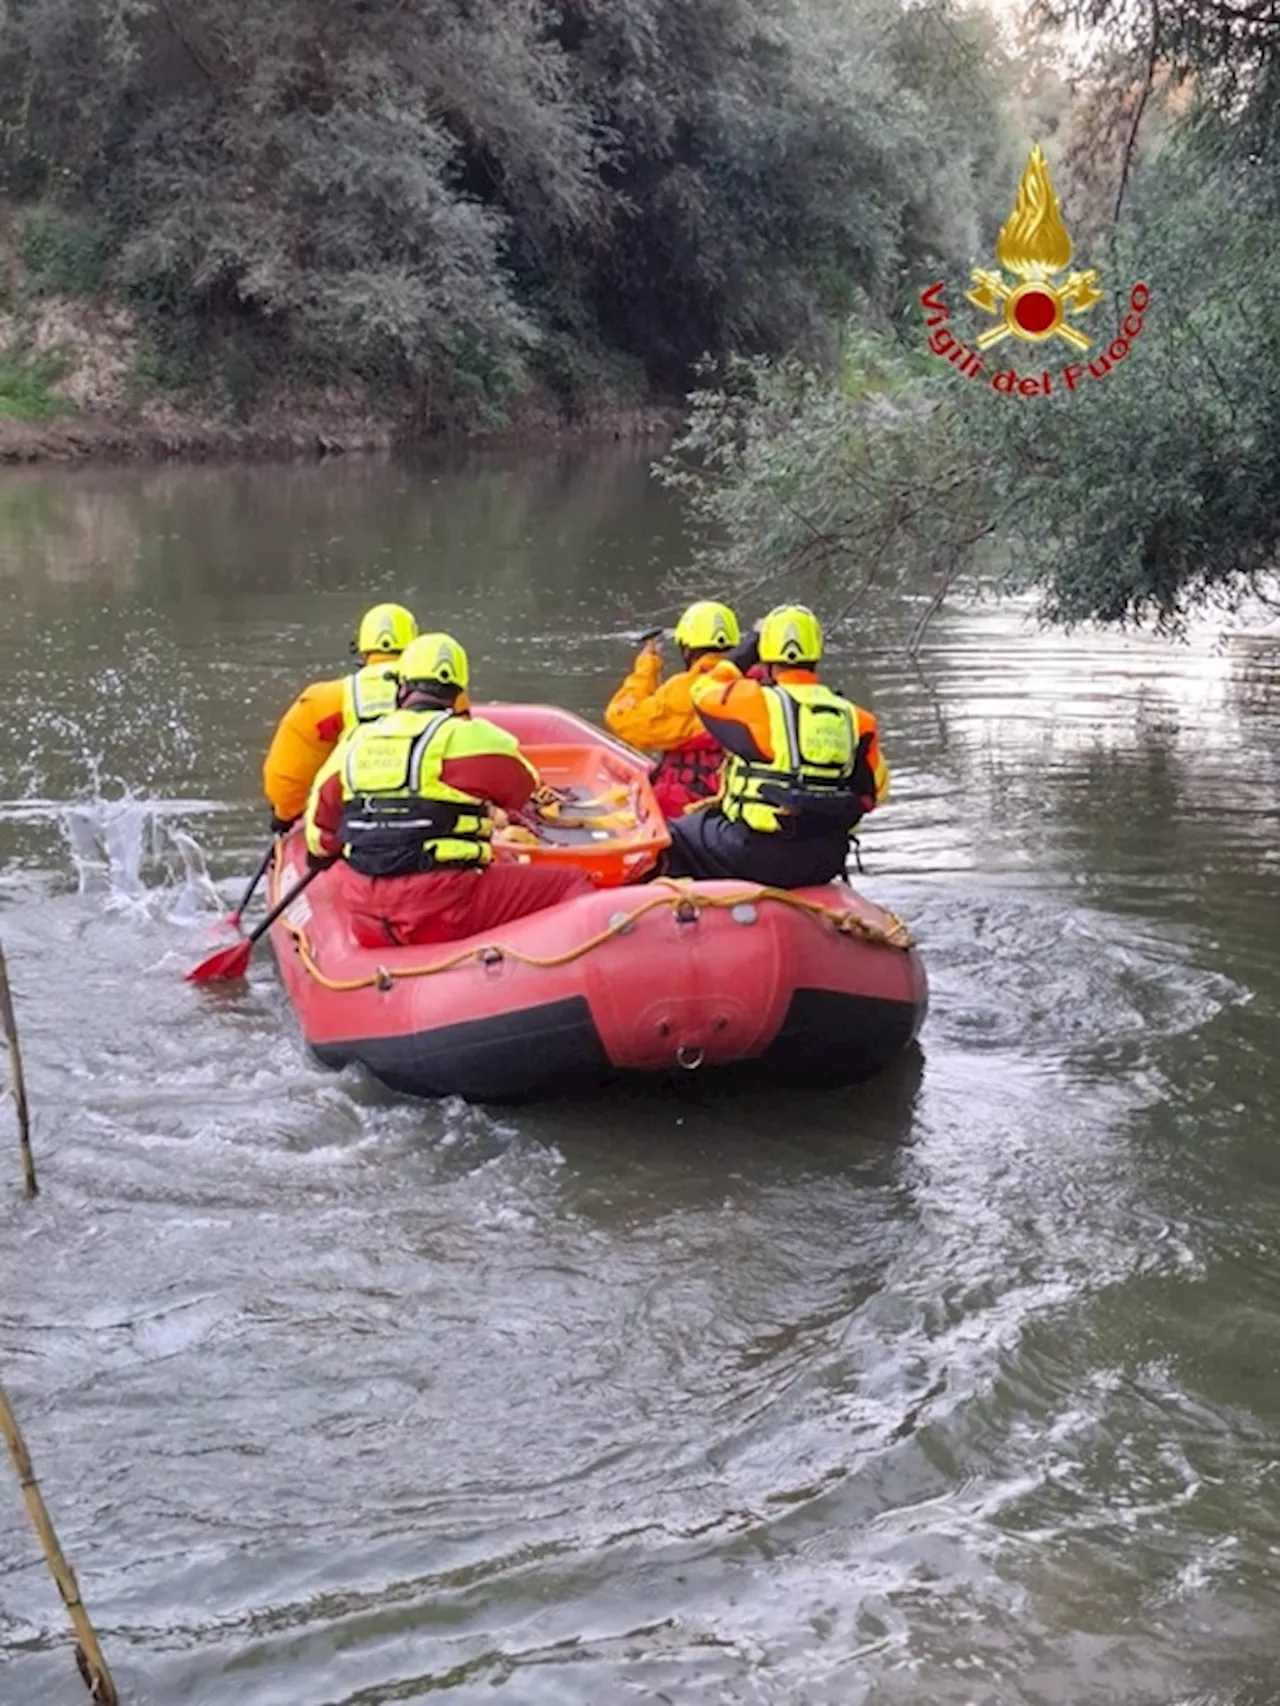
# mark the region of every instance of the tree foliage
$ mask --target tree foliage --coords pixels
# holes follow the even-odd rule
[[[679,388],[703,352],[822,350],[831,313],[856,300],[888,313],[906,272],[969,246],[998,134],[996,81],[945,0],[615,0],[74,0],[10,0],[0,40],[0,157],[11,193],[86,211],[114,235],[114,281],[176,338],[198,343],[215,327],[236,334],[262,362],[293,361],[320,375],[353,370],[415,393],[430,411],[463,394],[503,395],[532,363],[568,379],[619,358],[642,363],[650,385]]]
[[[1280,38],[1280,14],[1271,0],[1033,0],[1033,19],[1052,26],[1070,23],[1092,30],[1108,43],[1108,52],[1126,51],[1136,60],[1146,57],[1151,63],[1163,63],[1180,76],[1193,75],[1202,95],[1229,105],[1250,92],[1273,61]]]
[[[829,611],[834,626],[851,617],[871,588],[904,587],[933,572],[933,593],[914,624],[917,636],[935,603],[994,534],[1001,507],[993,482],[998,472],[964,410],[952,409],[932,367],[885,335],[850,326],[836,373],[821,372],[795,358],[736,360],[722,377],[693,393],[687,429],[660,469],[666,483],[686,493],[714,541],[701,551],[694,571],[718,583],[736,582],[742,595],[801,595]]]
[[[1140,338],[1106,379],[1037,399],[1011,399],[924,357],[924,326],[880,349],[870,397],[850,398],[848,373],[765,364],[699,393],[689,431],[666,467],[667,478],[687,488],[717,543],[713,551],[743,575],[789,582],[820,567],[833,599],[854,597],[869,575],[932,576],[936,596],[967,575],[1040,590],[1042,614],[1055,621],[1148,622],[1175,629],[1205,601],[1234,601],[1269,584],[1280,557],[1280,308],[1272,285],[1280,259],[1280,87],[1271,58],[1280,28],[1269,10],[1207,3],[1152,10],[1094,0],[1074,12],[1112,28],[1105,65],[1084,93],[1083,112],[1116,111],[1111,163],[1089,189],[1095,216],[1104,200],[1124,200],[1118,227],[1109,220],[1102,260],[1112,298],[1089,323],[1101,349],[1119,332],[1130,282],[1141,279],[1153,293]],[[1143,102],[1154,105],[1162,146],[1144,153],[1132,145]],[[1152,60],[1148,26],[1156,16],[1166,57]],[[1063,124],[1067,136],[1082,123],[1078,111]]]
[[[1269,283],[1280,260],[1280,227],[1272,167],[1240,142],[1241,119],[1202,111],[1135,185],[1135,201],[1114,255],[1123,277],[1149,278],[1154,295],[1141,343],[1124,367],[1053,414],[1042,452],[1056,463],[1055,477],[1031,476],[1022,527],[1052,617],[1177,624],[1194,606],[1222,593],[1233,598],[1254,589],[1276,564],[1280,530],[1280,311]]]

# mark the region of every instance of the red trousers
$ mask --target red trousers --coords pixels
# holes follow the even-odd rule
[[[579,870],[545,865],[495,863],[482,871],[465,870],[383,878],[362,876],[344,862],[334,868],[335,901],[348,912],[356,941],[367,948],[447,943],[492,929],[594,889],[590,879]]]

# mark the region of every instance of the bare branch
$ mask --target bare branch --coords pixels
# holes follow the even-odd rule
[[[1152,91],[1161,37],[1161,19],[1158,0],[1150,0],[1150,39],[1144,78],[1129,129],[1122,158],[1121,171],[1113,214],[1113,224],[1118,224],[1129,180],[1132,161],[1140,125]]]

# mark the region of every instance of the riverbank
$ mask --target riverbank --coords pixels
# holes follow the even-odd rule
[[[578,441],[638,441],[672,436],[683,416],[680,397],[638,398],[631,384],[581,383],[570,400],[527,374],[524,389],[499,408],[459,402],[426,410],[356,381],[325,385],[307,384],[294,376],[256,372],[230,347],[206,351],[206,377],[198,385],[160,357],[126,307],[49,295],[0,314],[0,465],[50,462],[280,459],[375,453],[416,447],[481,443],[516,447]]]
[[[502,423],[422,432],[391,416],[314,401],[283,402],[240,419],[163,406],[132,414],[74,412],[37,420],[0,419],[0,464],[35,464],[48,462],[285,459],[382,453],[425,446],[469,443],[515,446],[553,442],[662,440],[672,437],[683,416],[676,403],[621,404],[607,398],[569,414],[547,398],[530,397],[511,409]]]

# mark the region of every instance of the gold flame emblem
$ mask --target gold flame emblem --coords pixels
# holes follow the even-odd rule
[[[975,288],[965,293],[967,300],[987,313],[1002,313],[1002,322],[983,331],[975,341],[983,351],[1009,335],[1036,344],[1058,336],[1078,351],[1089,349],[1091,340],[1067,320],[1068,311],[1079,313],[1091,308],[1104,297],[1096,287],[1097,269],[1070,272],[1059,286],[1052,279],[1069,265],[1073,251],[1040,144],[1034,144],[1021,180],[1013,212],[1000,231],[995,251],[1001,266],[1021,281],[1014,287],[1007,286],[1002,272],[974,269],[972,278]]]

